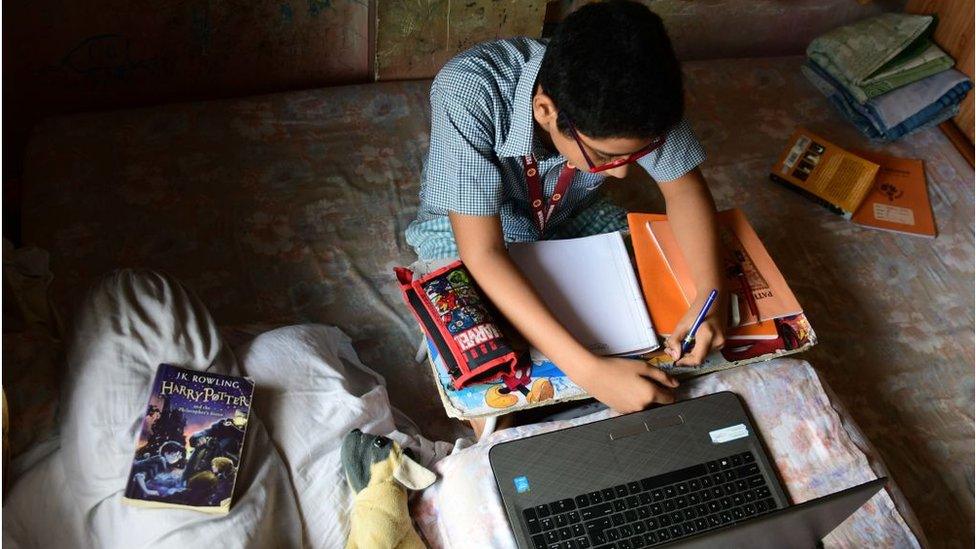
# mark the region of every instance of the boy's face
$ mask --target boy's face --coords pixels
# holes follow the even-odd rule
[[[586,153],[595,165],[605,164],[617,159],[626,157],[648,146],[652,140],[648,139],[620,137],[598,139],[592,138],[577,130],[579,142],[570,135],[562,133],[557,126],[558,109],[549,97],[539,90],[533,99],[533,111],[536,122],[549,136],[554,146],[560,154],[566,158],[569,164],[583,171],[587,171],[589,166],[580,147],[586,148]],[[618,178],[626,177],[628,164],[604,171],[606,175]]]

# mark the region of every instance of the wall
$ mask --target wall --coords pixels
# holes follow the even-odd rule
[[[910,0],[906,8],[909,13],[933,13],[938,15],[939,20],[934,37],[937,43],[952,56],[956,59],[956,68],[973,79],[974,75],[974,0]],[[954,120],[956,124],[972,144],[974,140],[974,93],[971,92],[964,101],[958,114]]]
[[[163,0],[148,2],[109,0],[31,2],[24,0],[13,0],[3,3],[4,180],[17,175],[30,127],[43,117],[72,112],[122,108],[168,102],[235,96],[370,80],[370,4],[368,0]]]

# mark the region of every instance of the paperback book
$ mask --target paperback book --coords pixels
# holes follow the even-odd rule
[[[208,513],[223,514],[229,511],[240,464],[253,393],[254,385],[250,378],[224,375],[160,364],[154,379],[122,502],[139,507],[170,507],[191,509]]]

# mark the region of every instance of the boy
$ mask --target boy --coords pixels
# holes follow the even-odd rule
[[[680,69],[660,18],[636,2],[614,1],[587,5],[567,17],[547,45],[524,37],[482,44],[453,58],[437,75],[431,89],[432,126],[430,148],[423,175],[419,216],[406,230],[407,241],[416,248],[422,272],[459,256],[487,296],[525,338],[593,396],[619,412],[630,412],[673,400],[669,390],[678,384],[667,374],[640,361],[595,356],[576,341],[554,317],[507,255],[505,242],[572,237],[625,228],[625,213],[594,195],[605,176],[623,178],[631,164],[638,163],[658,181],[677,240],[693,272],[698,296],[667,342],[666,351],[679,359],[681,342],[711,289],[722,289],[713,201],[698,167],[705,154],[683,117],[683,93]],[[695,348],[677,363],[697,366],[709,350],[723,345],[724,295],[697,333]]]

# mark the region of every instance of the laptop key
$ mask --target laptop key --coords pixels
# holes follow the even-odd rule
[[[627,538],[631,537],[636,533],[631,525],[625,524],[618,529],[618,531],[623,538]]]
[[[655,503],[650,506],[650,509],[653,515],[658,515],[663,514],[664,510],[662,505],[658,503]]]
[[[545,549],[546,545],[545,538],[543,535],[539,534],[534,536],[531,538],[533,545],[535,549]]]
[[[618,485],[614,488],[616,496],[619,498],[625,497],[628,495],[628,491],[626,485],[620,484],[622,485]]]
[[[753,462],[755,459],[751,451],[746,451],[739,455],[742,457],[743,462],[748,463]]]
[[[722,523],[717,515],[711,515],[707,517],[708,524],[713,527],[718,526]]]
[[[638,521],[632,524],[633,529],[636,534],[642,534],[648,530],[644,522]]]
[[[703,488],[707,488],[711,487],[713,483],[712,482],[710,476],[700,477],[699,481],[701,484]]]
[[[697,518],[694,522],[697,529],[700,531],[704,530],[708,528],[708,522],[703,518]]]
[[[636,508],[639,504],[639,500],[637,496],[633,495],[626,497],[626,504],[629,509],[631,509]]]
[[[631,494],[635,494],[639,493],[642,489],[640,483],[638,482],[631,482],[626,485],[628,489]]]
[[[615,512],[622,512],[626,510],[627,509],[626,502],[623,500],[616,500],[612,502]]]
[[[663,527],[670,526],[671,522],[670,518],[668,514],[663,514],[658,518],[659,524]]]
[[[732,507],[732,503],[731,499],[727,497],[722,497],[719,501],[723,509],[728,509]]]
[[[611,488],[607,488],[600,491],[604,501],[609,501],[615,499],[615,491]]]
[[[681,526],[679,525],[674,525],[669,528],[670,534],[671,532],[672,537],[681,537],[683,534],[683,530]]]
[[[530,534],[539,534],[542,530],[538,518],[526,519],[526,524]]]
[[[586,534],[586,530],[582,524],[577,523],[570,526],[574,537],[585,536]]]
[[[605,544],[609,541],[606,534],[602,531],[595,533],[591,533],[590,536],[594,544],[600,545],[601,544]]]
[[[586,537],[581,537],[574,540],[577,548],[582,549],[587,549],[592,546],[589,541]]]
[[[631,537],[630,542],[634,548],[641,548],[645,546],[645,542],[644,542],[642,537],[640,536],[636,536],[632,538]]]
[[[640,519],[646,519],[651,516],[650,507],[648,506],[642,506],[637,509],[637,514]]]
[[[709,510],[706,504],[701,504],[697,506],[696,505],[695,509],[698,516],[705,516],[709,514]]]
[[[646,520],[645,523],[649,530],[655,530],[659,527],[659,523],[658,519],[652,517]]]
[[[638,495],[639,502],[643,505],[647,505],[651,503],[652,501],[651,494],[647,492],[643,492]]]
[[[723,458],[719,460],[719,465],[721,469],[726,469],[732,466],[732,464],[730,458]]]
[[[585,523],[586,530],[591,534],[595,532],[601,532],[606,529],[612,527],[612,520],[608,517],[602,517]]]
[[[745,518],[745,514],[743,510],[740,508],[732,508],[731,512],[733,516],[736,520],[741,520]]]
[[[727,495],[731,495],[736,492],[736,488],[734,484],[735,483],[730,482],[730,483],[723,485],[722,488],[725,494]]]
[[[550,510],[548,505],[543,504],[538,506],[535,508],[539,518],[542,518],[550,516]]]
[[[589,504],[592,505],[598,504],[603,502],[602,494],[599,490],[586,495],[589,500]]]
[[[684,520],[684,516],[682,512],[678,511],[676,511],[670,514],[670,518],[673,524],[678,524]]]
[[[587,494],[583,494],[576,497],[575,501],[577,508],[581,508],[585,507],[589,505],[589,500]]]
[[[611,528],[605,532],[609,541],[616,541],[620,539],[620,535],[618,531],[615,529]]]
[[[572,511],[567,515],[570,523],[576,523],[580,522],[581,518],[579,512],[577,511]]]
[[[622,539],[624,540],[620,540],[617,544],[617,548],[620,549],[633,549],[632,545],[628,539]]]
[[[622,513],[617,513],[611,517],[614,526],[619,526],[625,523],[625,521],[624,517]]]
[[[554,517],[554,522],[557,527],[564,527],[569,524],[567,515],[558,515]]]
[[[585,508],[581,512],[581,516],[585,522],[591,519],[609,515],[613,513],[613,506],[609,503],[605,503]]]
[[[627,522],[633,522],[637,520],[638,518],[637,513],[634,509],[630,509],[626,511],[625,510],[624,516]]]
[[[657,533],[653,532],[649,532],[643,535],[643,537],[646,544],[652,544],[657,543],[658,539]]]
[[[750,487],[757,487],[762,486],[766,483],[764,479],[761,475],[759,476],[755,476],[748,479]]]
[[[554,544],[560,542],[558,532],[554,530],[551,530],[544,533],[546,543],[550,544]]]
[[[692,493],[687,496],[687,499],[689,503],[689,504],[694,505],[699,503],[700,499],[698,493]]]
[[[654,501],[659,501],[665,498],[664,494],[663,489],[656,489],[651,492]]]
[[[566,540],[572,538],[573,536],[571,528],[567,527],[558,530],[559,536],[561,540]]]
[[[683,511],[684,518],[685,520],[689,520],[693,519],[697,517],[697,515],[694,510],[695,509],[689,508],[688,508]]]
[[[692,522],[687,522],[683,524],[682,523],[682,528],[685,534],[688,535],[695,533],[697,530],[695,526]]]
[[[771,496],[770,490],[764,485],[755,490],[757,498],[765,498]]]
[[[740,455],[734,455],[730,457],[732,464],[735,468],[742,464],[742,459]]]
[[[756,514],[756,506],[750,503],[748,503],[743,506],[744,513],[748,516],[752,516]]]
[[[688,482],[689,487],[691,491],[697,491],[701,489],[701,484],[699,480],[697,479],[693,479]]]
[[[720,468],[719,463],[716,459],[716,461],[712,461],[707,463],[707,469],[709,473],[713,473],[718,471]]]
[[[663,507],[665,511],[672,511],[676,508],[674,500],[665,500],[663,503]]]
[[[679,509],[686,507],[688,504],[687,498],[683,497],[679,497],[674,500],[675,503],[675,507]]]
[[[748,490],[742,493],[744,498],[747,502],[751,502],[756,500],[756,495],[754,491],[752,490]]]
[[[566,498],[551,505],[555,505],[555,510],[559,512],[564,512],[573,510],[576,508],[573,498]]]
[[[657,532],[657,536],[661,541],[665,541],[670,540],[672,536],[671,535],[668,529],[664,528],[663,528]]]
[[[777,509],[778,507],[775,501],[771,498],[768,498],[764,501],[769,511],[772,511]]]
[[[734,494],[732,497],[732,501],[734,505],[740,506],[742,505],[746,502],[741,494]]]
[[[684,482],[680,482],[674,485],[677,493],[680,494],[687,494],[689,491],[688,485]]]
[[[555,526],[551,518],[545,518],[540,520],[540,525],[543,531],[554,530]]]
[[[719,514],[720,519],[723,524],[727,523],[732,522],[733,519],[731,513],[728,512],[728,511],[724,511]]]
[[[676,496],[677,495],[675,490],[673,486],[669,486],[664,488],[664,494],[665,498],[672,498]]]

